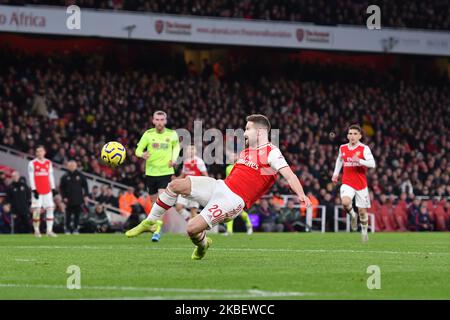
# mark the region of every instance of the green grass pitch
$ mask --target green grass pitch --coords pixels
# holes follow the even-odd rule
[[[128,239],[122,234],[61,235],[57,238],[35,238],[31,235],[0,235],[0,299],[212,299],[450,299],[450,233],[381,233],[371,234],[369,243],[361,243],[359,233],[285,233],[281,234],[257,233],[252,235],[238,234],[227,237],[212,233],[213,244],[203,261],[194,261],[189,259],[194,247],[185,235],[164,234],[160,243],[151,243],[149,233],[134,239]],[[372,274],[366,271],[371,264],[380,267],[381,288],[369,290],[366,281]],[[70,276],[66,269],[72,265],[79,266],[81,289],[67,289],[67,283]]]

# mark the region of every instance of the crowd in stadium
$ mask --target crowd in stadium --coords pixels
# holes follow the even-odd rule
[[[272,121],[272,128],[280,128],[280,147],[293,169],[301,178],[306,189],[322,197],[328,192],[333,192],[330,176],[333,170],[339,145],[346,142],[346,129],[352,123],[360,123],[364,131],[364,142],[370,146],[377,162],[377,168],[368,172],[369,183],[377,198],[382,194],[399,196],[402,192],[427,196],[450,196],[449,160],[448,156],[450,148],[448,119],[449,115],[450,94],[448,87],[431,84],[392,83],[384,82],[339,81],[339,73],[348,78],[350,70],[326,70],[334,78],[329,80],[320,67],[310,66],[299,72],[302,78],[245,80],[237,81],[217,78],[214,73],[190,74],[177,76],[143,72],[136,70],[124,73],[112,70],[89,71],[89,62],[73,72],[67,69],[71,64],[55,59],[34,59],[33,65],[20,64],[26,58],[15,55],[0,76],[0,140],[2,144],[33,154],[33,147],[39,143],[47,146],[47,157],[57,163],[63,163],[69,159],[75,159],[82,170],[103,176],[130,186],[137,186],[143,179],[144,162],[134,156],[135,147],[142,132],[151,126],[150,118],[155,109],[165,109],[169,116],[169,127],[192,130],[194,120],[202,120],[203,129],[217,128],[223,131],[228,128],[244,128],[246,115],[259,112],[267,115]],[[99,152],[104,142],[117,139],[128,148],[128,159],[121,169],[114,171],[102,165],[99,159]],[[224,177],[224,166],[211,165],[209,171],[217,178]],[[282,179],[273,191],[289,193]],[[321,74],[322,81],[308,78],[310,74]]]
[[[387,27],[450,30],[450,4],[447,0],[379,1],[358,0],[336,1],[290,0],[269,1],[265,0],[181,0],[113,0],[109,1],[91,0],[61,0],[57,1],[45,0],[0,0],[0,4],[11,4],[15,5],[34,4],[58,5],[65,6],[76,4],[83,8],[88,8],[139,11],[173,14],[249,19],[307,22],[322,25],[366,25],[366,21],[369,16],[366,12],[367,7],[374,4],[380,6],[382,17],[382,26]]]
[[[294,64],[289,65],[290,75],[267,78],[230,72],[226,74],[218,72],[207,63],[198,74],[186,64],[185,71],[171,74],[134,69],[124,72],[102,63],[100,56],[90,55],[89,59],[59,56],[43,57],[33,56],[32,60],[21,54],[4,51],[1,57],[8,67],[0,72],[0,143],[33,155],[36,144],[47,145],[47,157],[56,163],[64,164],[70,159],[76,160],[81,169],[143,190],[144,162],[134,156],[135,146],[142,133],[151,126],[150,116],[157,109],[167,110],[170,127],[192,130],[193,120],[202,120],[203,129],[217,128],[223,131],[228,128],[244,128],[246,114],[265,113],[272,120],[272,128],[280,128],[280,147],[295,173],[300,177],[306,192],[315,198],[315,204],[334,205],[337,188],[330,181],[339,145],[346,142],[346,133],[349,123],[360,123],[364,131],[363,142],[370,146],[377,163],[376,169],[368,171],[368,179],[375,207],[392,204],[391,197],[413,201],[414,196],[450,197],[449,164],[449,116],[450,94],[449,87],[430,80],[424,74],[422,81],[410,82],[398,82],[381,75],[368,75],[364,70],[329,66]],[[103,166],[99,160],[99,152],[104,142],[117,139],[127,147],[127,160],[120,170],[113,170]],[[386,219],[380,214],[379,228],[387,230],[408,228],[406,209],[401,212],[401,219]],[[290,193],[285,180],[281,178],[271,191],[274,195],[269,208],[276,207],[276,195]],[[217,178],[224,178],[224,165],[210,165],[208,173]],[[429,205],[445,209],[448,215],[448,204],[437,201]]]
[[[83,233],[95,232],[102,233],[125,230],[136,225],[150,211],[151,203],[150,196],[145,191],[144,185],[140,184],[136,189],[131,187],[124,191],[120,192],[118,196],[114,196],[110,187],[104,186],[99,188],[94,185],[89,196],[84,202],[79,219],[79,231]],[[377,200],[371,191],[372,208],[370,212],[375,214],[375,223],[376,231],[450,231],[450,201],[445,199],[422,200],[418,197],[408,196],[405,192],[398,198],[382,195]],[[320,230],[320,223],[315,223],[308,225],[304,208],[298,208],[295,201],[291,199],[284,204],[280,194],[273,194],[260,199],[249,211],[249,215],[256,215],[258,219],[257,231],[272,232],[299,232],[315,230]],[[0,171],[0,193],[6,193],[7,197],[0,197],[0,233],[10,233],[12,227],[11,220],[12,208],[8,194],[13,182]],[[313,200],[313,204],[319,204],[325,207],[326,213],[326,231],[334,231],[334,206],[340,202],[326,193],[324,200],[319,201],[312,193],[307,194]],[[65,223],[67,206],[59,193],[54,198],[55,207],[54,218],[54,231],[58,233],[67,231]],[[31,233],[31,216],[22,217],[15,214],[14,233]],[[128,219],[121,225],[113,225],[106,215],[105,206],[119,207],[122,215]],[[319,217],[320,213],[318,209],[313,209],[313,217]]]

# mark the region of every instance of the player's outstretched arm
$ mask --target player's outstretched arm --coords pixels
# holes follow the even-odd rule
[[[341,153],[340,149],[339,148],[339,152],[338,156],[336,160],[335,167],[332,178],[332,182],[336,183],[338,182],[339,174],[342,168],[343,164]]]
[[[298,197],[300,201],[304,203],[307,207],[311,206],[311,202],[309,198],[305,195],[303,188],[297,176],[293,173],[292,169],[288,166],[287,166],[280,169],[279,172],[287,181],[292,189]]]

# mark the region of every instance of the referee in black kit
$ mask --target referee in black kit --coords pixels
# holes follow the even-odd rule
[[[71,230],[74,235],[75,234],[79,234],[79,217],[81,213],[81,206],[84,202],[84,198],[88,197],[89,193],[87,181],[83,174],[77,170],[77,163],[72,160],[67,163],[68,172],[61,177],[60,186],[60,191],[64,202],[67,206],[65,220],[65,234],[70,234]],[[72,215],[73,217],[73,228],[71,229]]]

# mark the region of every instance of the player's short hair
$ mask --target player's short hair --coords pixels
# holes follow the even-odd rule
[[[158,115],[163,116],[167,119],[167,115],[166,112],[165,112],[161,110],[157,110],[159,111],[155,111],[153,114],[153,118],[154,117]]]
[[[36,150],[40,148],[44,149],[45,151],[45,146],[40,144],[41,145],[37,145],[35,149]]]
[[[356,130],[360,133],[362,133],[362,127],[361,129],[360,125],[356,124],[353,124],[349,126],[348,130],[352,130],[350,129]]]
[[[264,127],[265,128],[270,132],[271,126],[269,119],[265,116],[261,114],[253,114],[248,116],[247,116],[246,120],[248,121],[246,122],[252,122]]]

